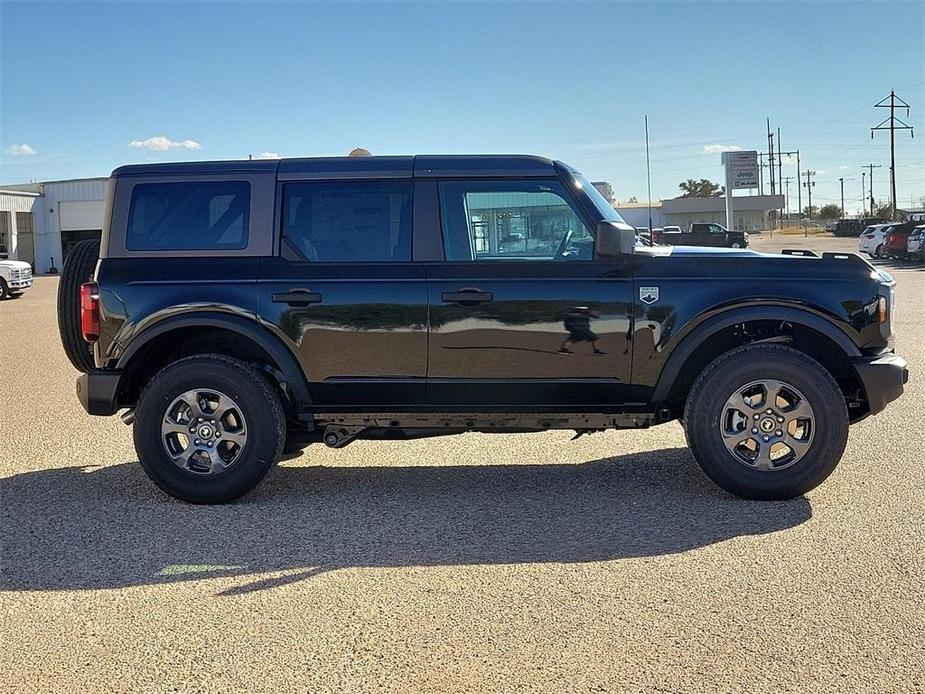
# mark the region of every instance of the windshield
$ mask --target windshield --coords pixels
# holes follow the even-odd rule
[[[616,211],[613,207],[595,187],[580,173],[570,168],[569,170],[579,187],[585,191],[604,221],[608,221],[625,223],[623,219]]]

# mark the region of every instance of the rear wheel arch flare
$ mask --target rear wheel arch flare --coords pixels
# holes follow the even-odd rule
[[[167,348],[168,353],[181,358],[197,353],[196,348],[191,352],[182,347],[192,341],[205,342],[212,336],[227,335],[231,344],[246,345],[255,351],[251,355],[262,355],[270,367],[281,374],[296,404],[311,403],[307,381],[295,355],[281,340],[259,324],[244,317],[200,312],[166,319],[149,328],[136,337],[119,357],[116,367],[129,373],[142,369],[148,358],[161,353],[160,348]],[[163,365],[176,360],[166,355],[155,361],[168,360]],[[173,337],[178,345],[174,349],[169,348]],[[210,345],[206,351],[215,352],[216,348]]]

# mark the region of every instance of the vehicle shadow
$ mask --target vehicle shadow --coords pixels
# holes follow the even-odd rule
[[[258,490],[236,504],[211,507],[188,505],[168,498],[151,485],[136,462],[97,468],[72,467],[24,473],[0,480],[3,520],[1,590],[102,589],[175,582],[221,576],[242,576],[246,581],[222,595],[263,590],[341,568],[599,561],[676,553],[740,536],[770,533],[795,526],[811,518],[811,506],[804,497],[787,502],[748,502],[726,495],[703,477],[686,448],[674,448],[597,460],[583,464],[386,467],[275,467]],[[268,578],[259,574],[286,571],[287,575]]]

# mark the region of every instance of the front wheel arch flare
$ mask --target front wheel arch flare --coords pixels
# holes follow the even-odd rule
[[[848,357],[861,355],[859,348],[843,330],[825,318],[806,310],[790,307],[757,306],[739,309],[731,309],[705,320],[685,335],[671,353],[662,369],[652,397],[654,403],[664,403],[668,401],[677,378],[683,373],[688,361],[696,353],[697,349],[718,333],[737,324],[759,321],[770,321],[790,323],[820,333],[833,343]]]

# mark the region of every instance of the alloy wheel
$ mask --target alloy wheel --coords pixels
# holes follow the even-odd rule
[[[810,448],[815,432],[815,416],[812,406],[799,390],[786,382],[770,379],[765,379],[752,382],[738,389],[729,396],[723,408],[720,424],[720,431],[726,449],[739,463],[760,471],[775,471],[785,469],[799,462]]]
[[[218,391],[206,389],[193,389],[185,392],[175,399],[167,409],[162,421],[161,437],[164,448],[173,462],[186,471],[206,475],[220,474],[239,459],[247,441],[248,432],[241,409],[231,397]]]

